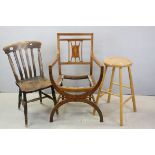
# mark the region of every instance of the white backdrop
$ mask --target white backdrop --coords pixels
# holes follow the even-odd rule
[[[15,92],[18,90],[14,82],[14,78],[6,56],[3,51],[3,47],[9,44],[17,41],[30,40],[37,40],[42,42],[42,55],[45,73],[48,78],[48,65],[52,62],[52,58],[56,56],[56,32],[94,32],[94,52],[97,58],[103,63],[104,58],[111,56],[124,56],[129,58],[133,61],[133,65],[132,69],[135,89],[135,93],[141,95],[155,95],[155,81],[154,83],[155,75],[155,68],[154,70],[155,62],[155,27],[129,27],[125,26],[125,27],[116,26],[109,27],[105,26],[101,27],[88,27],[90,26],[78,27],[73,26],[71,27],[38,27],[20,27],[14,26],[16,27],[0,27],[0,50],[1,48],[0,57],[0,92]],[[75,73],[83,73],[88,70],[85,66],[80,69],[72,67],[68,70],[64,68],[64,71],[68,72],[67,71]],[[123,79],[126,84],[128,81],[128,76],[126,71],[124,70],[124,74]],[[105,82],[105,86],[107,86],[109,81],[109,75],[108,75]],[[98,72],[95,65],[95,76],[97,80]],[[118,76],[116,73],[116,81]],[[80,83],[76,83],[77,86]]]

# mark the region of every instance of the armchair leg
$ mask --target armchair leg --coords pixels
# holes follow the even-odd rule
[[[96,105],[98,105],[99,100],[101,96],[101,92],[104,84],[104,82],[106,75],[107,69],[108,69],[106,65],[105,68],[103,75],[102,81],[99,87],[99,88],[96,100]],[[96,112],[94,108],[93,110],[93,114],[94,116]]]
[[[57,101],[54,88],[52,86],[51,88],[52,94],[54,105],[54,107],[57,103]],[[58,110],[56,112],[58,115]]]
[[[23,93],[24,99],[24,109],[25,123],[26,128],[28,125],[27,111],[27,102],[26,93]]]
[[[21,90],[19,90],[18,101],[18,109],[20,109],[22,98],[22,94]]]

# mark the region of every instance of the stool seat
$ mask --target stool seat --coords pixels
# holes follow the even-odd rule
[[[104,64],[108,66],[117,67],[127,67],[131,65],[132,65],[132,63],[129,59],[122,57],[110,57],[108,58],[107,58],[104,60]]]

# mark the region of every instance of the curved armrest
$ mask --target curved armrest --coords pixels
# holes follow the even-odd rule
[[[55,58],[52,63],[52,64],[49,65],[49,67],[53,67],[58,61],[58,60],[59,59]]]
[[[100,68],[102,65],[95,56],[92,56],[92,59]]]
[[[104,66],[99,67],[101,68],[100,75],[99,79],[95,86],[87,88],[82,88],[84,89],[79,88],[67,87],[62,87],[55,83],[57,82],[54,81],[53,74],[53,67],[56,62],[55,60],[52,64],[53,65],[49,65],[49,74],[51,82],[53,86],[59,94],[64,95],[62,96],[66,96],[66,98],[71,98],[76,100],[77,99],[81,99],[85,98],[90,95],[94,93],[97,90],[101,83],[103,76]],[[80,92],[84,92],[85,93],[75,95],[74,93],[74,95],[67,92],[78,92],[76,91]]]

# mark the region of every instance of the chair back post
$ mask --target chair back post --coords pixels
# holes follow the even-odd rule
[[[57,55],[58,63],[59,75],[61,75],[61,64],[60,61],[61,63],[60,56],[60,35],[61,34],[57,33]]]
[[[93,49],[93,33],[91,33],[91,48],[90,61],[90,75],[94,74],[93,73],[93,54],[94,56]]]

